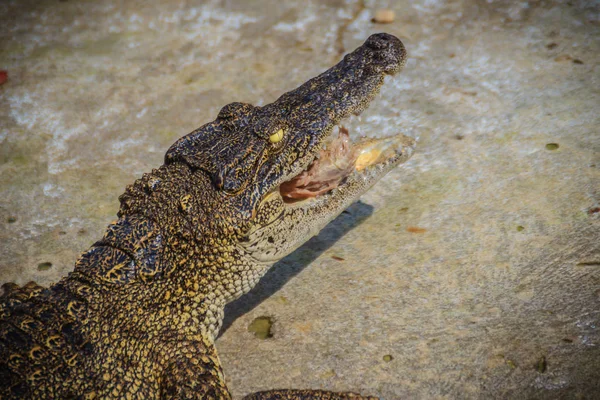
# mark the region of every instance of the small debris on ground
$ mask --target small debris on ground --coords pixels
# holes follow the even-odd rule
[[[572,57],[568,55],[564,54],[562,55],[560,55],[555,58],[554,61],[559,62],[572,60]]]
[[[545,356],[543,356],[539,358],[536,363],[535,368],[539,373],[543,373],[546,372],[547,368],[547,362]]]
[[[376,10],[372,19],[372,22],[384,24],[391,23],[395,20],[395,13],[393,10],[387,9],[380,9]]]
[[[0,70],[0,85],[4,84],[8,79],[8,72],[4,70]]]
[[[248,327],[248,331],[253,333],[258,338],[263,340],[269,338],[273,336],[271,329],[273,322],[271,318],[266,316],[263,316],[256,318],[250,323]]]
[[[44,271],[48,270],[52,267],[52,263],[50,262],[43,262],[38,264],[37,269],[40,271]]]

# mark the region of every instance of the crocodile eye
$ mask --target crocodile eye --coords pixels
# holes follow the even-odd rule
[[[280,129],[274,134],[270,136],[269,137],[269,141],[272,143],[277,143],[281,141],[283,139],[284,133],[283,129]]]

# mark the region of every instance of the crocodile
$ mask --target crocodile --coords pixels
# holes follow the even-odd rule
[[[214,343],[224,317],[224,305],[249,291],[275,262],[286,256],[315,235],[387,173],[410,157],[416,141],[401,134],[386,138],[351,141],[344,122],[365,110],[383,85],[385,76],[395,74],[405,65],[406,53],[403,43],[392,35],[381,33],[370,36],[365,43],[328,70],[268,104],[260,107],[238,102],[225,105],[215,119],[176,141],[167,151],[163,165],[138,179],[121,194],[117,219],[108,226],[102,238],[78,258],[73,271],[48,289],[31,282],[21,287],[11,283],[3,285],[0,320],[0,397],[66,399],[123,398],[128,399],[187,398],[231,399]],[[363,399],[372,397],[321,390],[275,389],[248,395],[245,399]]]

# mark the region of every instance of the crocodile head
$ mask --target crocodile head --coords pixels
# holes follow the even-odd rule
[[[370,36],[365,43],[332,68],[282,96],[271,104],[259,107],[243,103],[232,103],[222,108],[216,120],[183,137],[171,147],[166,156],[166,163],[185,162],[193,168],[205,171],[212,181],[212,189],[219,194],[220,215],[227,215],[227,223],[235,225],[235,246],[256,263],[263,265],[270,264],[290,253],[318,232],[390,170],[410,157],[414,147],[414,140],[402,135],[381,139],[365,139],[353,144],[343,126],[344,120],[360,113],[367,108],[384,82],[385,76],[397,73],[405,65],[406,53],[403,44],[394,36],[382,33]]]

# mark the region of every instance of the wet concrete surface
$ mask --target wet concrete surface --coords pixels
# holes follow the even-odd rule
[[[217,344],[230,388],[236,397],[258,390],[291,387],[355,391],[387,398],[594,398],[600,391],[600,257],[599,8],[596,2],[379,1],[292,1],[128,2],[92,1],[5,1],[0,4],[0,69],[8,71],[8,80],[0,86],[0,238],[0,282],[52,284],[72,270],[76,257],[98,238],[119,209],[117,198],[128,184],[161,163],[165,150],[178,138],[215,117],[221,106],[234,100],[263,105],[332,65],[374,32],[384,31],[402,38],[411,56],[404,71],[388,84],[357,126],[350,126],[351,135],[383,136],[400,131],[419,139],[417,152],[406,165],[394,171],[315,238],[276,265],[255,290],[228,306],[225,323]],[[247,328],[261,316],[271,320],[270,336],[262,340]],[[384,25],[370,21],[377,9],[393,8],[395,21]]]

